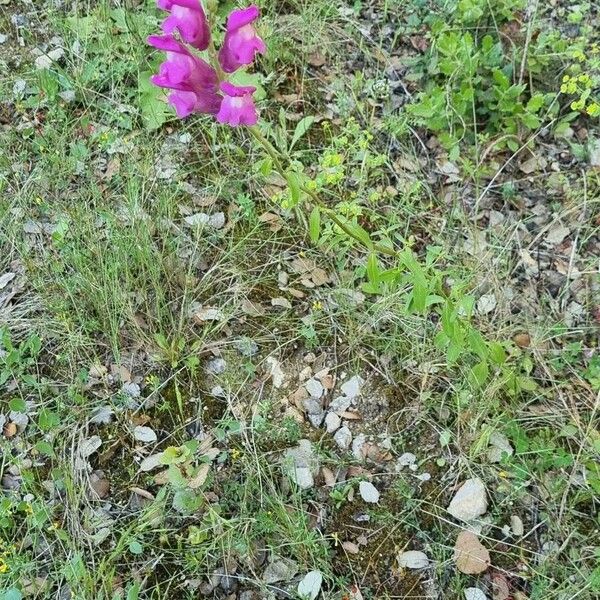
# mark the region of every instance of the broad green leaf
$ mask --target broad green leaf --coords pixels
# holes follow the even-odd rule
[[[290,152],[297,142],[303,137],[314,122],[315,118],[314,116],[306,116],[300,120],[296,126],[289,148]]]
[[[170,111],[164,100],[164,92],[150,82],[150,77],[152,73],[148,71],[144,71],[139,73],[138,84],[138,91],[139,107],[143,123],[146,128],[150,130],[155,130],[162,126],[166,121]]]
[[[315,206],[311,212],[309,219],[309,233],[311,241],[316,245],[320,237],[321,225],[321,215],[319,207]]]
[[[368,257],[367,262],[366,271],[369,282],[375,285],[379,283],[380,270],[376,253],[371,252]]]

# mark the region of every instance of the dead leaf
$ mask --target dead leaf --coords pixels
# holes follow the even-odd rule
[[[318,52],[316,52],[308,56],[308,63],[312,66],[316,67],[320,67],[324,65],[326,61],[326,59],[324,55]]]
[[[188,487],[191,489],[197,489],[201,487],[205,482],[209,473],[210,469],[210,463],[204,463],[200,465],[200,466],[196,475],[192,478],[188,480]]]
[[[279,231],[283,226],[283,222],[282,218],[278,215],[270,212],[266,212],[261,215],[258,218],[259,221],[268,225],[270,230],[275,233]]]
[[[502,574],[498,573],[493,575],[492,580],[492,588],[493,600],[507,600],[510,596],[510,589],[507,580]]]
[[[491,560],[488,550],[483,546],[476,535],[469,531],[462,531],[457,538],[454,550],[454,560],[459,571],[465,574],[478,574],[486,571],[490,564]]]
[[[347,553],[352,554],[357,554],[361,551],[360,550],[359,546],[355,543],[350,541],[345,541],[342,543],[342,547]]]
[[[6,423],[4,427],[3,432],[4,437],[9,438],[11,438],[15,436],[17,432],[17,426],[13,421]]]

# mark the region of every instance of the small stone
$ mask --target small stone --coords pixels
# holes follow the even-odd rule
[[[477,302],[477,311],[481,314],[488,314],[492,312],[496,308],[497,304],[496,296],[493,294],[483,294]]]
[[[472,520],[484,514],[487,509],[487,495],[485,486],[482,480],[478,478],[473,478],[465,481],[455,495],[450,504],[447,510],[456,519],[467,522]]]
[[[334,433],[341,425],[341,418],[335,413],[329,412],[325,418],[325,423],[328,433]]]
[[[340,449],[347,450],[350,446],[352,439],[352,434],[350,430],[346,425],[337,431],[334,436],[334,440]]]
[[[352,442],[352,453],[355,459],[359,461],[363,461],[365,457],[364,449],[366,442],[366,438],[365,434],[361,434],[357,435]]]
[[[318,472],[320,467],[318,458],[314,452],[311,442],[306,439],[301,439],[296,447],[287,449],[284,454],[284,466],[291,479],[302,489],[307,489],[314,486],[314,478]]]
[[[398,556],[398,560],[399,566],[403,568],[415,569],[423,569],[429,567],[429,558],[424,552],[418,551],[407,551],[403,552]]]
[[[368,503],[378,503],[380,498],[380,494],[373,484],[367,481],[361,481],[359,485],[359,492],[363,500]]]
[[[270,356],[266,358],[266,363],[268,364],[272,382],[274,388],[281,388],[285,381],[285,375],[281,367],[281,363],[274,357]]]
[[[266,568],[263,574],[263,581],[267,584],[271,584],[283,581],[290,581],[295,576],[298,571],[298,564],[289,559],[277,558],[272,561]]]
[[[341,392],[348,398],[353,399],[358,396],[361,392],[361,388],[365,381],[359,376],[353,376],[341,386]]]
[[[524,534],[524,526],[522,521],[520,517],[516,515],[512,515],[510,519],[510,525],[513,535],[520,537]]]
[[[211,358],[206,365],[205,370],[206,373],[212,375],[217,375],[221,374],[225,371],[227,367],[227,363],[223,358],[219,357]]]
[[[183,219],[188,226],[193,227],[203,226],[208,224],[210,220],[210,216],[208,214],[200,212],[186,217]]]
[[[316,379],[312,378],[306,382],[305,387],[310,396],[314,398],[320,399],[324,392],[324,388],[320,381]]]
[[[133,432],[134,438],[138,441],[145,443],[153,443],[157,441],[157,436],[155,432],[149,427],[141,426],[136,426]]]
[[[490,436],[489,442],[490,446],[487,453],[488,459],[491,463],[500,463],[503,457],[507,457],[512,455],[514,451],[507,437],[499,432],[493,432]]]
[[[226,222],[225,216],[223,212],[218,212],[211,215],[208,220],[208,225],[215,229],[219,229],[223,228]]]
[[[42,56],[38,56],[35,60],[35,65],[38,70],[49,69],[52,65],[53,61],[51,57],[47,55],[40,55]]]
[[[472,587],[468,588],[465,588],[464,593],[465,600],[487,600],[487,597],[483,591],[478,588]]]
[[[0,32],[0,45],[5,43],[7,39],[7,36],[5,34],[1,34]]]
[[[323,422],[325,415],[324,411],[321,405],[318,401],[313,398],[303,400],[303,406],[313,427],[317,428],[320,427]]]
[[[136,383],[132,382],[128,382],[122,385],[122,392],[127,396],[131,398],[139,398],[141,394],[140,386]]]
[[[336,413],[342,413],[346,411],[350,406],[352,402],[351,399],[344,396],[341,396],[336,398],[331,402],[329,406],[329,410]]]
[[[398,463],[401,467],[410,466],[416,463],[417,458],[416,457],[413,453],[407,452],[399,456]]]

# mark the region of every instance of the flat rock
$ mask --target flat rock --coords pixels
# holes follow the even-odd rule
[[[324,392],[324,388],[320,381],[316,379],[312,378],[306,382],[305,387],[306,391],[308,392],[311,397],[318,399],[322,397]]]
[[[482,480],[478,478],[473,478],[465,481],[454,496],[447,510],[456,519],[467,522],[477,518],[485,513],[487,509],[487,494],[485,486]]]
[[[292,480],[302,489],[307,489],[314,486],[314,477],[318,472],[320,467],[318,458],[314,452],[313,446],[309,440],[305,439],[301,439],[296,447],[287,449],[284,454],[284,467]]]
[[[399,566],[403,568],[414,569],[423,569],[429,567],[429,558],[424,552],[412,550],[403,552],[398,556],[398,560]]]
[[[334,433],[341,425],[341,417],[333,412],[329,412],[325,418],[325,423],[328,433]]]
[[[483,591],[478,588],[474,587],[465,588],[464,592],[464,596],[465,600],[487,600],[487,597]]]
[[[351,399],[344,396],[340,396],[331,401],[329,406],[329,410],[338,414],[344,412],[349,408],[352,403]]]
[[[364,384],[364,380],[359,376],[353,376],[341,386],[341,392],[348,398],[353,399],[358,396],[361,392],[362,385]]]
[[[283,581],[289,581],[295,576],[298,571],[298,565],[290,559],[278,558],[268,564],[263,574],[263,581],[268,584],[271,584]]]
[[[352,439],[352,434],[350,430],[346,425],[337,431],[334,436],[334,440],[340,449],[347,450],[350,446]]]
[[[367,481],[361,481],[359,485],[359,492],[361,497],[365,502],[370,503],[378,503],[380,497],[380,493],[372,483]]]

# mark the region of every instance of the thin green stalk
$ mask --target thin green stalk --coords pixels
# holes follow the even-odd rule
[[[379,244],[373,244],[373,246],[367,246],[361,238],[331,209],[323,203],[315,191],[305,186],[301,186],[301,190],[311,197],[312,201],[318,206],[320,210],[329,216],[334,223],[350,237],[359,243],[369,251],[373,250],[391,256],[397,257],[399,253],[393,249]],[[257,142],[258,141],[273,161],[275,168],[280,175],[285,178],[285,170],[280,159],[282,154],[265,138],[258,126],[253,126],[248,129]]]

